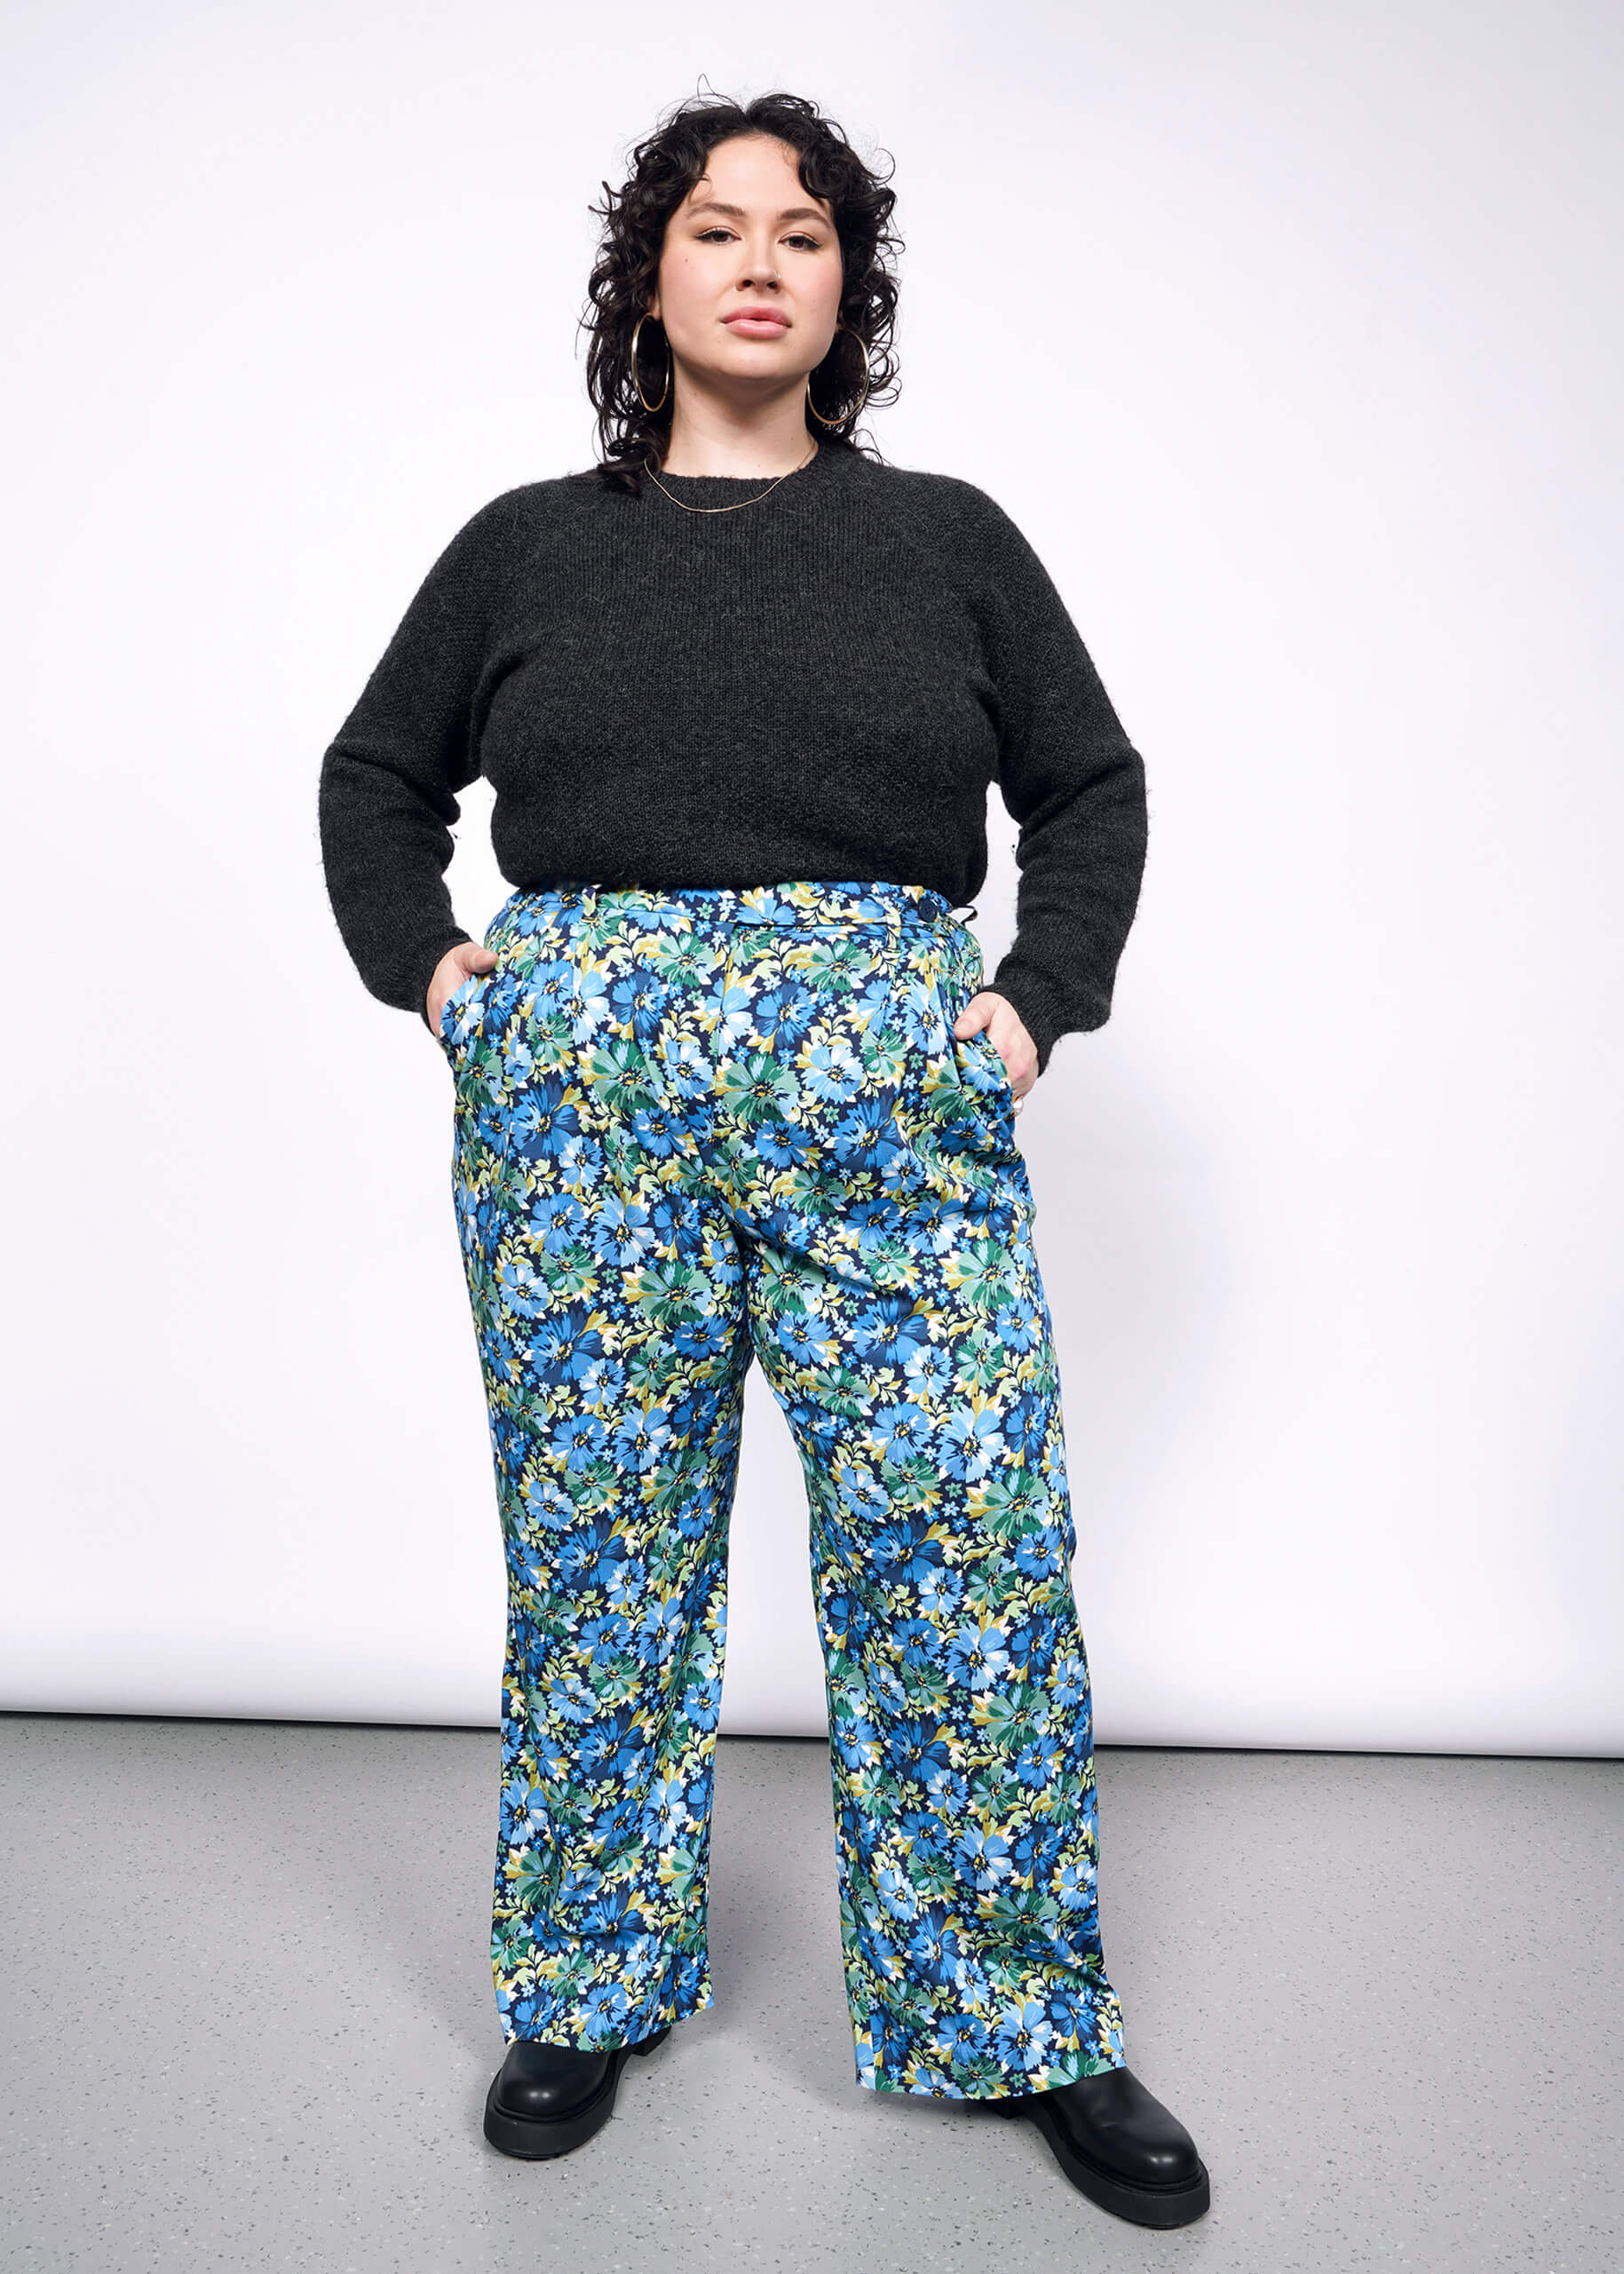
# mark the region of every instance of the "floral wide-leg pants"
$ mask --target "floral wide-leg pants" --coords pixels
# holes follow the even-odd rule
[[[978,2099],[1054,2087],[1123,2063],[1121,2009],[1104,1968],[1097,1904],[1097,1809],[1089,1671],[1069,1573],[1073,1548],[1058,1373],[1008,1076],[990,1038],[950,1032],[983,977],[978,943],[935,891],[885,882],[664,889],[574,884],[512,893],[485,934],[496,967],[462,984],[444,1007],[440,1035],[455,1076],[454,1198],[489,1417],[509,1594],[493,1963],[503,2033],[591,2048],[629,2044],[709,2004],[706,1890],[714,1758],[723,1670],[727,1541],[747,1367],[757,1359],[798,1443],[808,1496],[813,1584],[826,1667],[844,1961],[860,2081],[873,2089]]]

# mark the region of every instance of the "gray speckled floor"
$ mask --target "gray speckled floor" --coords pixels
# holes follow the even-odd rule
[[[866,2095],[854,2083],[839,1964],[827,1751],[812,1742],[733,1739],[721,1745],[711,1907],[717,2004],[627,2072],[613,2123],[576,2155],[536,2167],[502,2159],[480,2137],[481,2099],[502,2051],[485,1949],[497,1760],[494,1731],[0,1715],[0,1782],[7,1809],[0,2260],[7,2269],[301,2269],[301,2274],[635,2269],[1103,2270],[1200,2266],[1209,2274],[1331,2274],[1368,2267],[1614,2274],[1624,2265],[1620,1904],[1624,1764],[1602,1761],[1101,1749],[1102,1899],[1106,1958],[1125,2004],[1129,2064],[1194,2131],[1214,2179],[1208,2217],[1167,2236],[1118,2222],[1066,2186],[1037,2133],[946,2104]]]

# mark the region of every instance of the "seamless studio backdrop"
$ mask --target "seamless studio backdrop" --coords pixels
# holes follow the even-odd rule
[[[319,759],[440,549],[497,491],[591,461],[576,324],[597,227],[585,207],[663,107],[695,89],[802,91],[898,163],[904,396],[870,425],[888,457],[977,481],[1025,528],[1058,583],[1149,773],[1149,863],[1108,1026],[1062,1041],[1020,1123],[1062,1369],[1081,1607],[1103,1742],[1570,1754],[1620,1752],[1620,1123],[1618,114],[1623,32],[1615,12],[1570,5],[906,5],[774,34],[741,4],[682,19],[633,0],[615,21],[501,3],[466,18],[366,5],[75,4],[12,13],[4,43],[9,531],[1,630],[9,698],[11,1044],[5,1077],[4,1550],[0,1704],[11,1708],[495,1724],[504,1602],[489,1447],[451,1203],[449,1068],[425,1027],[364,993],[328,911],[315,827]],[[734,1524],[725,1731],[815,1733],[825,1726],[799,1462],[757,1371]],[[449,876],[459,918],[477,938],[504,894],[476,783]],[[978,923],[989,970],[1014,928],[1013,824],[994,792]]]

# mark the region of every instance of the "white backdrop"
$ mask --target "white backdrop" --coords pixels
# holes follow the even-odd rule
[[[591,457],[575,325],[596,228],[585,205],[664,106],[695,89],[804,91],[899,168],[905,398],[875,424],[890,457],[978,480],[1018,519],[1055,574],[1150,774],[1150,860],[1109,1026],[1062,1042],[1021,1122],[1060,1358],[1080,1545],[1076,1577],[1102,1741],[1555,1753],[1624,1751],[1620,1464],[1620,1262],[1618,112],[1624,39],[1616,11],[1544,4],[911,5],[775,24],[741,0],[703,11],[358,5],[52,5],[4,27],[8,523],[4,558],[11,1034],[5,1076],[4,1707],[490,1723],[497,1713],[503,1585],[485,1422],[451,1206],[448,1066],[421,1024],[365,994],[327,909],[315,828],[319,759],[432,558],[489,495]],[[823,1726],[799,1469],[777,1406],[753,1373],[735,1533],[725,1729],[795,1731]],[[477,936],[503,895],[477,785],[450,876],[461,920]],[[980,925],[989,970],[1012,928],[1012,824],[997,801]]]

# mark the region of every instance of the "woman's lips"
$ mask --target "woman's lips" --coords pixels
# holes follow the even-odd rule
[[[777,337],[788,329],[787,320],[775,316],[738,314],[724,320],[729,328],[749,336],[762,337]]]

